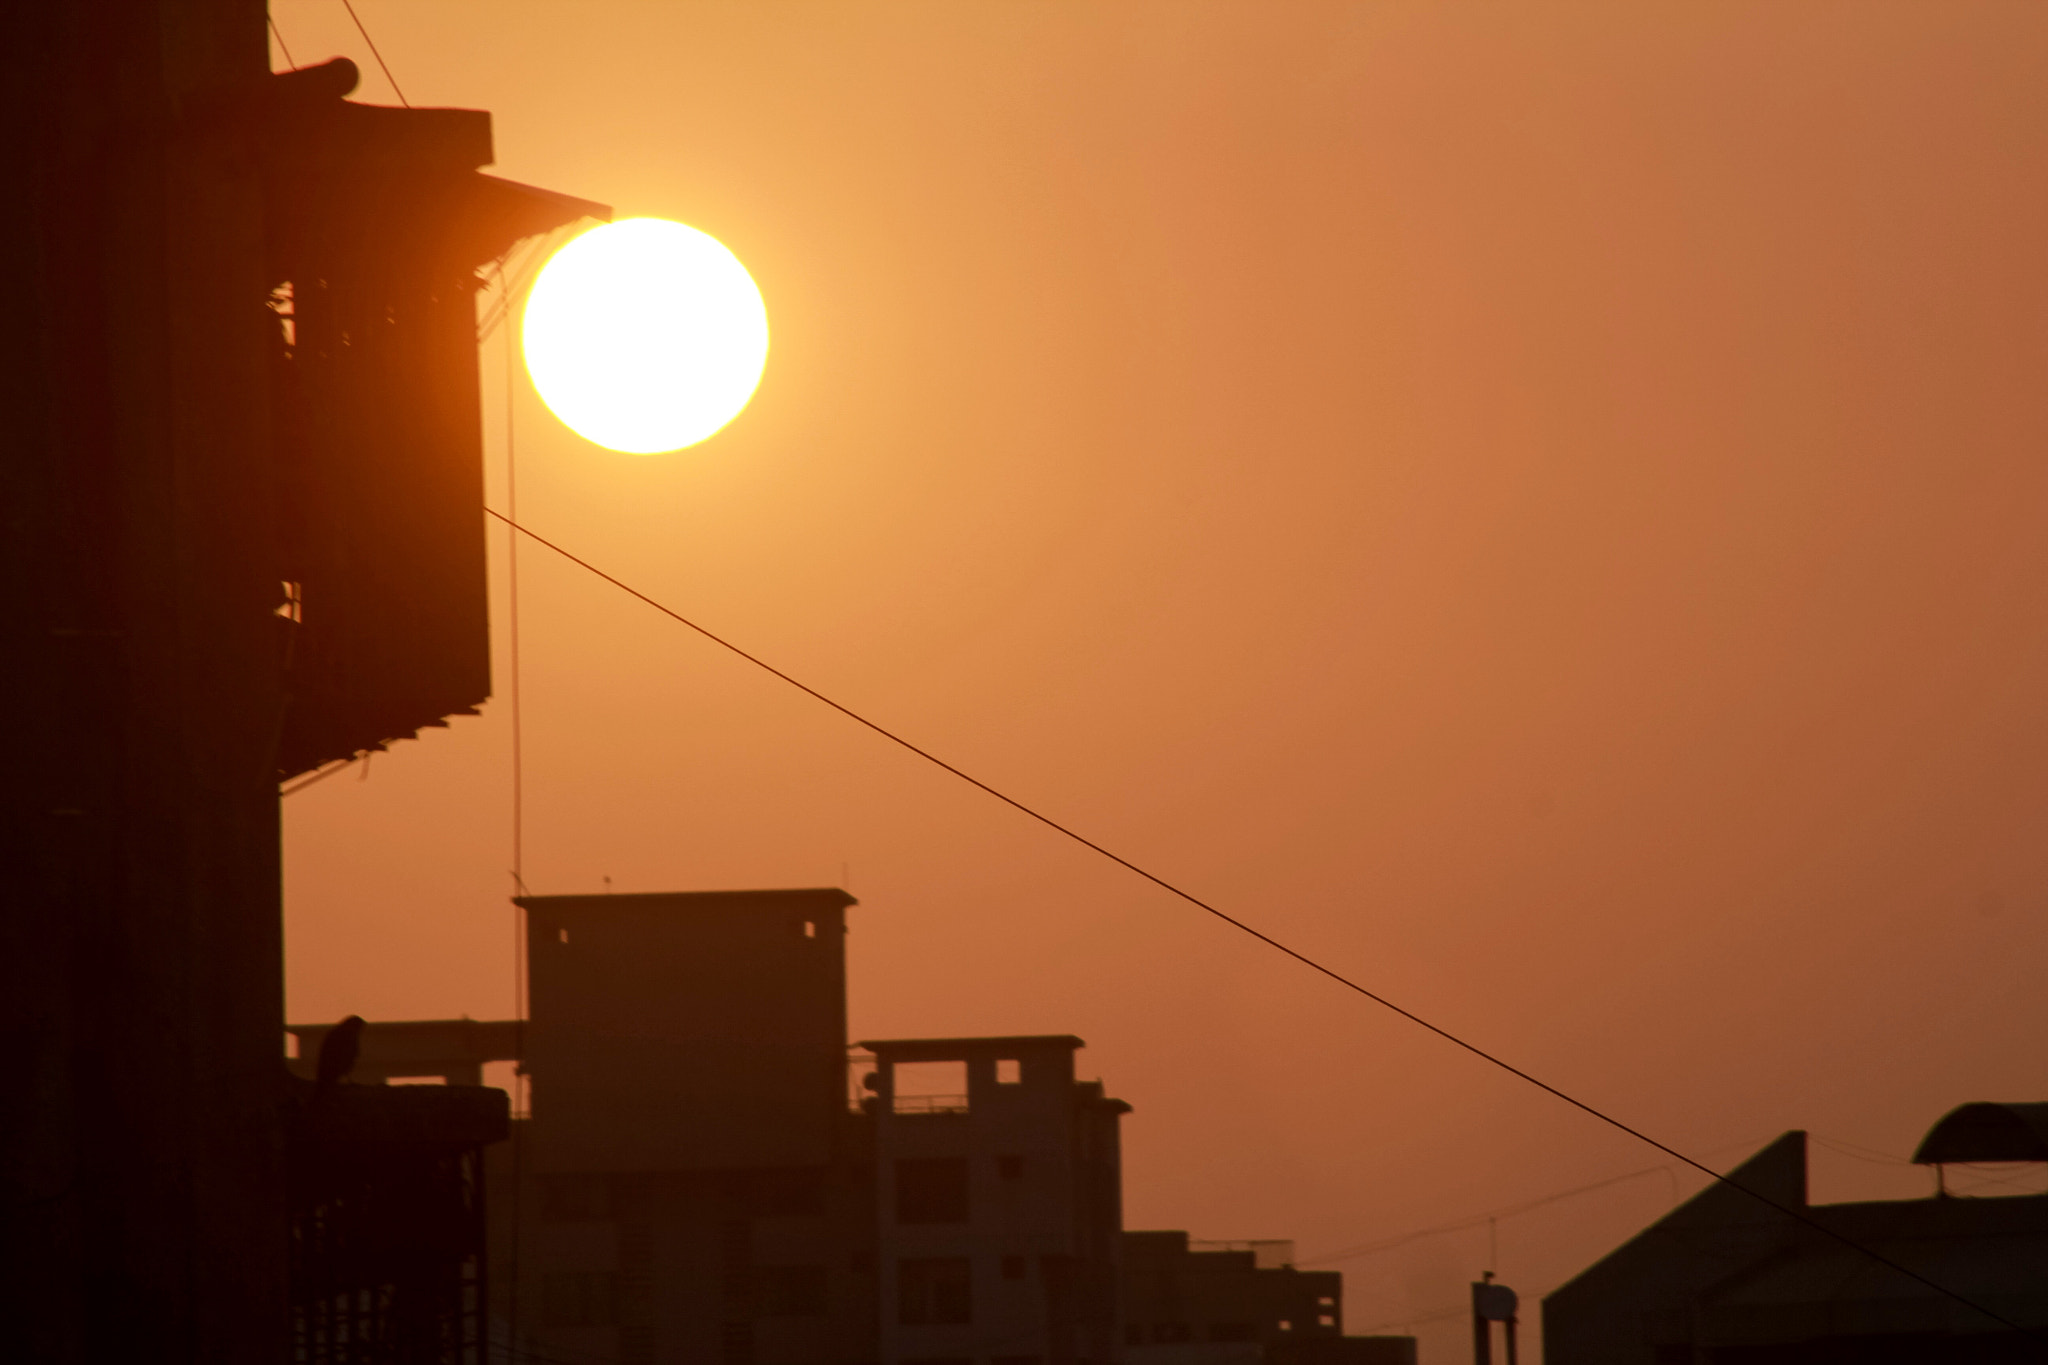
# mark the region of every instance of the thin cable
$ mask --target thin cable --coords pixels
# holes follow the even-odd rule
[[[384,60],[380,52],[354,8],[351,0],[342,0],[345,8],[373,55],[390,85],[404,107],[411,107]]]
[[[523,878],[523,730],[520,695],[520,604],[518,578],[519,536],[507,530],[509,697],[511,732],[511,875],[517,897],[528,894]],[[524,1069],[524,1025],[528,1009],[524,910],[514,904],[512,916],[515,1055],[514,1092],[519,1098],[521,1112],[530,1112],[529,1082]],[[520,1256],[525,1122],[512,1128],[512,1195],[508,1305],[508,1333],[517,1344],[520,1298]],[[515,364],[513,333],[508,327],[503,338],[505,395],[504,432],[508,508],[516,518]],[[501,308],[509,316],[512,285],[500,256],[497,271]]]
[[[274,17],[266,13],[266,19],[272,34],[275,38],[279,49],[289,68],[295,71],[299,69],[292,57]]]
[[[1469,1306],[1463,1304],[1440,1309],[1430,1310],[1421,1315],[1386,1321],[1362,1328],[1347,1328],[1347,1335],[1372,1335],[1389,1328],[1419,1326],[1462,1316],[1471,1311]]]
[[[905,738],[854,711],[509,518],[487,507],[487,514],[682,625],[913,754],[1302,965],[1597,1120],[1754,1199],[1781,1214],[1824,1235],[2018,1333],[2028,1329],[1868,1247],[1803,1212],[1748,1187],[1430,1021],[1116,853],[956,767]]]
[[[1823,1147],[1842,1155],[1872,1164],[1903,1167],[1919,1164],[1893,1154],[1880,1152],[1854,1144],[1809,1134],[1810,1139]]]
[[[1677,1196],[1674,1168],[1667,1164],[1661,1164],[1609,1177],[1598,1181],[1474,1215],[1457,1222],[1432,1226],[1362,1244],[1353,1245],[1297,1261],[1298,1266],[1312,1267],[1375,1255],[1427,1238],[1471,1230],[1497,1219],[1513,1218],[1565,1200],[1659,1173],[1672,1179],[1674,1204]],[[1768,1139],[1729,1144],[1712,1150],[1708,1155],[1737,1150],[1755,1151]]]
[[[521,671],[520,645],[519,542],[515,521],[508,519],[507,546],[509,693],[512,780],[511,803],[511,873],[518,895],[526,895],[523,873],[523,732],[520,691]],[[516,519],[515,362],[512,332],[508,329],[504,337],[506,495],[509,517]],[[501,257],[497,271],[501,293],[511,289]]]
[[[1302,1267],[1313,1267],[1375,1255],[1424,1239],[1473,1229],[1491,1224],[1500,1219],[1513,1217],[1553,1203],[1669,1170],[1668,1165],[1659,1165],[1630,1172],[1501,1210],[1475,1216],[1458,1222],[1420,1229],[1378,1241],[1349,1247],[1301,1260],[1297,1264]]]

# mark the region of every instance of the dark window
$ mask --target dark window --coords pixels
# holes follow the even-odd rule
[[[827,1313],[827,1278],[824,1266],[772,1266],[756,1268],[753,1272],[753,1311],[759,1317],[795,1317],[818,1316]]]
[[[548,1273],[543,1280],[543,1320],[549,1326],[602,1326],[616,1322],[616,1275],[604,1272]]]
[[[899,1322],[908,1325],[964,1324],[972,1322],[972,1289],[971,1264],[967,1258],[907,1258],[899,1262]]]
[[[754,1365],[755,1349],[753,1324],[746,1321],[729,1321],[721,1324],[720,1359],[722,1365]]]
[[[1208,1340],[1216,1342],[1232,1342],[1253,1341],[1258,1339],[1258,1333],[1255,1323],[1211,1323],[1208,1328]]]
[[[998,1155],[997,1166],[999,1177],[1006,1179],[1022,1178],[1024,1167],[1024,1158],[1020,1155]]]
[[[933,1158],[929,1159],[898,1159],[895,1164],[897,1221],[906,1224],[959,1223],[969,1221],[969,1168],[965,1158]]]
[[[1025,1256],[1012,1254],[1003,1256],[1001,1262],[1001,1274],[1004,1279],[1020,1280],[1027,1277],[1028,1262]]]
[[[825,1174],[824,1169],[799,1167],[732,1171],[724,1177],[726,1198],[731,1212],[750,1217],[814,1217],[823,1214]]]

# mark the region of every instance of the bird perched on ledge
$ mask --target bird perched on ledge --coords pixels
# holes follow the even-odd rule
[[[350,1015],[332,1028],[323,1039],[319,1054],[317,1070],[317,1084],[323,1090],[331,1087],[347,1077],[358,1060],[365,1021],[360,1015]]]

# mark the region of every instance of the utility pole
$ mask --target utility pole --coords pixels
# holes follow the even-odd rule
[[[1505,1325],[1505,1365],[1518,1365],[1517,1319],[1518,1297],[1509,1287],[1493,1282],[1493,1271],[1483,1272],[1482,1281],[1471,1283],[1475,1365],[1492,1365],[1492,1324],[1497,1321]]]

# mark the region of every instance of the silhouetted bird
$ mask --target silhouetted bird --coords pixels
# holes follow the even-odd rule
[[[318,1059],[317,1082],[321,1088],[331,1087],[347,1076],[355,1065],[360,1053],[361,1038],[366,1022],[361,1016],[351,1015],[334,1026],[323,1039]]]

